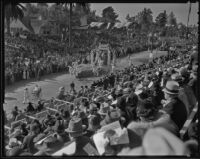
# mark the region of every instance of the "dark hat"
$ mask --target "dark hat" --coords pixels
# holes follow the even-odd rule
[[[68,128],[67,127],[66,132],[71,133],[69,134],[73,137],[77,137],[82,135],[83,129],[82,120],[79,118],[72,118],[69,123]]]
[[[164,87],[163,92],[170,94],[179,94],[179,84],[175,81],[168,81],[166,84],[165,89]]]
[[[84,113],[86,112],[80,111],[77,112],[77,117],[81,119],[83,119],[87,118],[86,114]]]

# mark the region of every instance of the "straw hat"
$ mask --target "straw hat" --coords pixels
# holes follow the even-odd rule
[[[168,81],[166,84],[165,89],[164,87],[163,92],[170,94],[179,94],[179,84],[175,81]]]
[[[67,129],[65,131],[69,133],[71,135],[69,136],[75,137],[82,136],[84,127],[82,124],[82,120],[79,118],[72,118],[69,123],[69,125]]]

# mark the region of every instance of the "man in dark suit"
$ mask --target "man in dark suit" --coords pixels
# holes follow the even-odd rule
[[[173,81],[168,81],[164,89],[163,90],[165,97],[165,98],[167,101],[165,105],[164,106],[163,110],[168,114],[169,114],[173,122],[178,126],[179,130],[181,129],[187,119],[187,112],[186,107],[182,101],[178,98],[179,90],[179,84],[177,82]]]
[[[71,141],[65,144],[66,146],[73,142],[77,143],[76,144],[76,147],[75,154],[72,155],[76,156],[88,156],[88,154],[84,149],[84,148],[88,143],[94,147],[95,147],[95,146],[92,141],[89,137],[83,135],[83,127],[82,122],[80,118],[72,118],[69,123],[69,125],[67,129],[66,130],[69,134],[70,139]]]

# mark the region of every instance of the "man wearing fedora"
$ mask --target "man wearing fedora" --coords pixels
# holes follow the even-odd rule
[[[179,90],[179,84],[177,82],[173,81],[168,81],[166,84],[165,88],[163,90],[165,98],[167,101],[167,102],[164,106],[163,110],[168,114],[169,114],[173,122],[178,126],[179,130],[181,129],[185,122],[187,118],[187,112],[186,107],[182,101],[178,98]]]
[[[83,133],[84,127],[83,127],[81,119],[75,117],[70,120],[68,128],[66,129],[66,132],[70,133],[69,134],[70,140],[72,140],[64,145],[66,146],[70,144],[70,143],[75,142],[76,144],[75,156],[88,156],[88,154],[83,150],[84,146],[88,144],[88,143],[92,145],[94,147],[95,147],[93,143],[89,137],[83,135]]]

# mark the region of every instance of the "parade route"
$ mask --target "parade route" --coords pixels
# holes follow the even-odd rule
[[[75,85],[76,90],[79,90],[81,85],[86,85],[90,86],[91,83],[95,80],[99,79],[99,77],[86,78],[82,79],[78,79],[71,75],[63,72],[64,73],[56,73],[42,77],[40,81],[37,81],[34,79],[23,81],[18,82],[9,86],[5,88],[5,98],[4,109],[8,115],[10,113],[14,106],[18,106],[19,108],[23,110],[27,105],[22,103],[23,99],[24,92],[24,88],[27,87],[31,96],[32,97],[31,93],[37,83],[42,89],[42,98],[45,99],[49,99],[56,96],[59,87],[64,86],[68,91],[70,87],[70,83],[73,81]],[[131,55],[131,59],[133,64],[136,65],[147,62],[149,57],[149,53],[146,51],[143,52]],[[117,64],[116,69],[121,69],[128,66],[128,57],[124,57],[126,58],[117,59]],[[155,56],[160,56],[166,54],[166,52],[164,51],[157,51],[159,52],[154,51],[153,53],[155,58]]]

